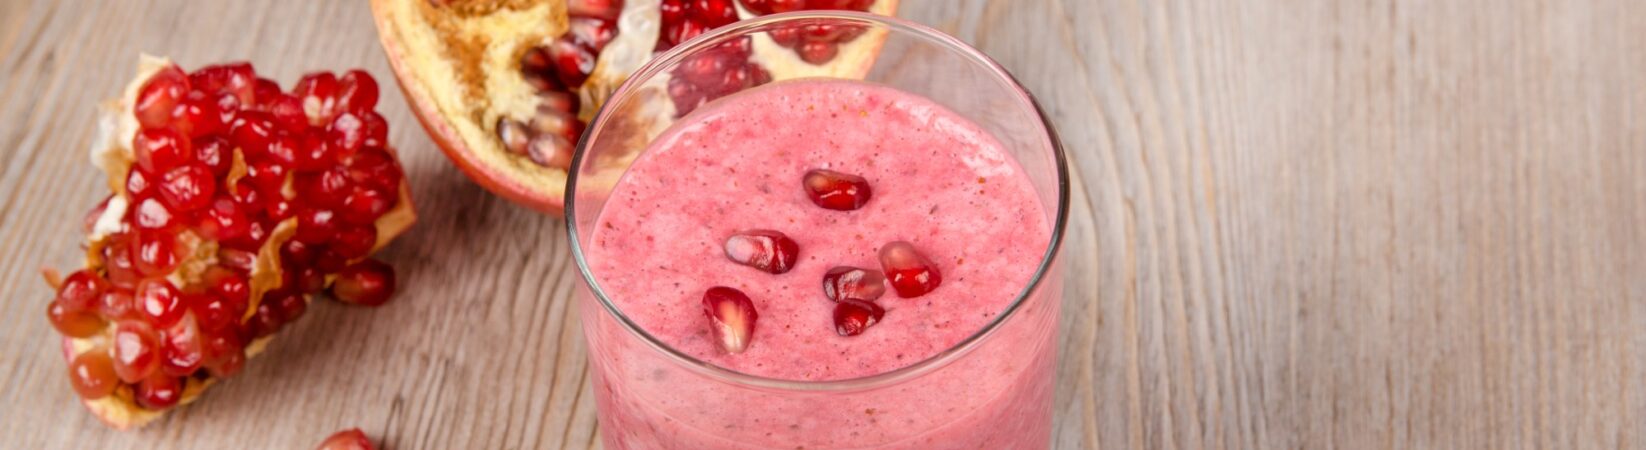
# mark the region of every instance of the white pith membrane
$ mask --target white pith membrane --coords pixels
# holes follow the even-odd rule
[[[143,54],[140,58],[136,75],[119,98],[100,104],[97,132],[90,145],[89,156],[93,165],[104,172],[113,195],[86,237],[86,270],[103,273],[102,251],[115,234],[127,231],[122,228],[130,201],[125,190],[127,173],[136,160],[131,144],[140,127],[133,110],[135,99],[146,82],[156,73],[174,64],[169,59]],[[96,416],[111,427],[122,430],[140,427],[162,416],[168,411],[193,402],[203,391],[217,380],[201,369],[194,375],[181,377],[184,387],[179,403],[165,410],[149,410],[135,403],[133,385],[121,382],[111,395],[89,400],[82,398],[82,403]],[[280,248],[297,230],[297,218],[283,220],[271,230],[259,250],[247,278],[250,294],[242,322],[252,317],[265,293],[281,286]],[[217,263],[218,243],[202,239],[186,227],[177,234],[179,245],[190,249],[166,279],[178,288],[199,281],[203,271]],[[373,253],[415,223],[415,211],[410,198],[408,185],[402,180],[396,205],[373,222],[378,232]],[[110,320],[102,332],[87,338],[63,337],[63,350],[66,360],[72,362],[76,356],[95,348],[110,348],[117,321]],[[234,148],[232,165],[224,187],[231,186],[246,174],[246,165],[241,149]],[[263,350],[274,335],[247,341],[244,350],[247,361]],[[289,173],[283,191],[289,198],[294,194]],[[329,285],[336,276],[328,273],[325,284]],[[310,295],[304,294],[304,302],[311,301]],[[384,148],[393,156],[393,148]]]
[[[566,2],[562,0],[446,0],[442,6],[428,0],[372,0],[386,52],[419,117],[438,142],[455,137],[462,142],[442,144],[471,176],[486,178],[500,185],[501,193],[537,197],[558,205],[565,186],[566,170],[543,166],[503,148],[496,125],[501,117],[528,123],[537,113],[538,91],[523,78],[520,60],[530,50],[550,44],[570,29]],[[587,123],[622,82],[653,57],[661,26],[660,0],[624,0],[614,39],[598,52],[595,65],[585,83],[572,91],[581,100],[577,118]],[[795,51],[781,46],[763,34],[754,38],[750,61],[763,67],[776,79],[823,77],[862,79],[868,72],[885,38],[886,29],[873,29],[839,46],[837,57],[820,66],[802,61]],[[624,111],[638,127],[624,132],[640,134],[633,141],[648,142],[663,131],[677,114],[666,93],[670,74],[661,74],[636,91],[637,96],[661,95],[663,101],[639,102],[645,107]],[[601,176],[599,167],[626,168],[638,151],[637,147],[626,155],[605,154],[608,160],[591,162],[597,170],[584,181],[600,184],[615,182],[616,176]],[[884,15],[895,14],[897,0],[878,0],[867,12]],[[736,1],[732,2],[740,19],[757,17]]]

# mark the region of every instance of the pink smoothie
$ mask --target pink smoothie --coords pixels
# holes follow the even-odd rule
[[[680,352],[726,369],[766,378],[811,381],[867,377],[909,366],[949,349],[995,320],[1023,291],[1044,256],[1051,232],[1046,210],[1017,162],[996,139],[968,120],[927,99],[882,86],[849,81],[807,80],[778,83],[744,92],[704,106],[666,131],[634,162],[611,193],[585,246],[587,265],[610,300],[638,326]],[[616,448],[796,447],[818,448],[875,446],[985,448],[1029,448],[1045,445],[1057,301],[1055,292],[1049,301],[1033,301],[986,344],[948,367],[878,394],[739,395],[718,383],[697,384],[679,378],[702,375],[664,370],[651,348],[612,341],[635,339],[597,326],[590,337],[601,388],[603,430]],[[900,240],[912,242],[943,274],[942,286],[924,296],[905,300],[890,289],[877,303],[887,310],[883,320],[856,337],[837,336],[832,320],[833,306],[820,289],[825,270],[843,265],[880,269],[876,254],[882,244]],[[734,287],[751,296],[760,317],[746,352],[728,355],[716,346],[700,304],[705,289],[718,285]],[[728,261],[721,247],[729,235],[750,228],[782,231],[800,245],[799,261],[789,273],[774,275]],[[843,212],[818,208],[805,194],[800,179],[810,169],[827,169],[864,176],[873,188],[873,198],[860,210]],[[629,380],[650,377],[658,386]]]

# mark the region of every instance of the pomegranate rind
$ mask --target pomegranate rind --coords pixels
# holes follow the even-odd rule
[[[156,73],[174,64],[168,59],[142,54],[140,58],[137,74],[119,99],[104,102],[100,107],[97,135],[93,138],[89,153],[91,163],[105,173],[112,195],[102,214],[98,216],[85,242],[86,254],[84,267],[99,271],[104,265],[101,250],[108,245],[110,237],[119,231],[128,203],[124,180],[136,158],[129,145],[139,128],[131,107],[141,87]],[[186,377],[184,391],[178,405],[164,410],[148,410],[136,404],[131,386],[122,384],[113,394],[93,400],[81,399],[82,403],[94,416],[112,428],[123,430],[138,428],[163,416],[169,410],[193,402],[217,379]],[[251,292],[244,320],[251,318],[265,293],[279,287],[282,277],[279,255],[279,248],[295,234],[298,220],[291,218],[277,224],[258,251],[248,282]],[[217,243],[204,240],[190,231],[179,232],[179,241],[191,249],[176,271],[166,277],[175,285],[181,286],[197,280],[205,268],[215,263]],[[408,185],[403,178],[398,189],[399,199],[394,207],[375,221],[378,237],[373,252],[385,245],[415,223],[416,216]],[[112,335],[114,326],[112,322],[102,333],[86,338],[62,338],[62,350],[65,361],[72,361],[78,354],[106,344]],[[232,164],[224,185],[233,186],[246,172],[243,152],[234,148]],[[248,360],[264,350],[273,336],[266,336],[249,342],[244,349]],[[398,160],[398,156],[394,148],[386,148],[388,152]],[[286,189],[290,195],[291,178],[287,178]],[[304,302],[312,302],[312,296],[303,295]]]

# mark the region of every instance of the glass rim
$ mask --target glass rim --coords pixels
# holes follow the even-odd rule
[[[952,36],[921,24],[899,18],[855,11],[809,10],[759,16],[711,30],[678,45],[653,58],[627,78],[608,98],[588,125],[576,148],[567,173],[563,214],[573,258],[587,288],[604,310],[630,333],[674,362],[714,379],[751,387],[790,391],[856,391],[887,386],[940,369],[976,348],[1016,313],[1041,285],[1056,261],[1064,237],[1070,206],[1070,180],[1065,151],[1053,124],[1033,96],[1008,71],[982,52]],[[1057,213],[1047,248],[1030,280],[1010,304],[982,328],[948,348],[910,365],[868,376],[834,380],[797,380],[767,377],[740,372],[705,361],[676,349],[643,329],[620,310],[605,293],[589,266],[579,239],[576,210],[578,172],[589,146],[601,131],[613,106],[628,98],[639,86],[657,75],[663,68],[675,66],[687,56],[718,44],[722,38],[762,31],[771,24],[815,19],[835,19],[864,22],[904,34],[912,34],[947,48],[978,64],[1008,85],[1020,103],[1030,108],[1040,120],[1046,145],[1052,151],[1057,174]]]

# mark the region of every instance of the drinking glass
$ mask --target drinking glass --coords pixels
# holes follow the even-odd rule
[[[996,63],[972,47],[930,28],[891,17],[844,11],[803,11],[759,17],[713,30],[657,56],[614,91],[591,123],[573,159],[565,202],[566,223],[574,255],[585,283],[576,294],[589,356],[602,439],[606,449],[829,448],[943,449],[1046,449],[1050,439],[1062,278],[1057,257],[1068,211],[1068,175],[1061,143],[1032,96]],[[695,57],[725,50],[728,43],[749,38],[757,51],[787,52],[773,43],[770,36],[821,24],[861,33],[856,39],[884,40],[868,66],[794,74],[774,73],[776,79],[824,76],[859,79],[924,96],[967,118],[994,136],[1017,160],[1038,195],[1052,235],[1034,275],[1008,308],[982,329],[948,349],[898,369],[862,378],[825,381],[799,381],[761,377],[713,365],[676,349],[634,324],[601,287],[601,273],[592,273],[584,252],[607,198],[632,162],[678,117],[668,93],[671,72]]]

